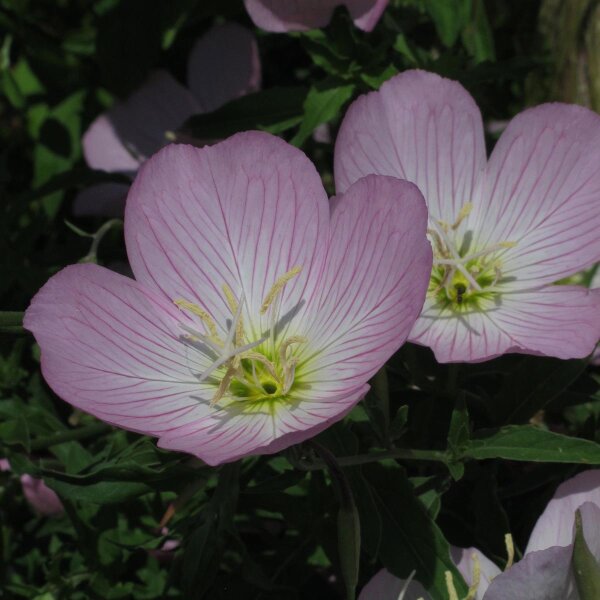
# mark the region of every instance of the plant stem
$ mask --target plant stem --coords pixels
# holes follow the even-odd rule
[[[379,461],[385,459],[397,459],[440,462],[447,464],[450,458],[446,452],[441,451],[437,451],[406,449],[394,449],[386,451],[359,455],[342,457],[336,457],[337,464],[342,467],[361,465]],[[317,461],[311,462],[299,461],[295,466],[303,470],[309,471],[327,469],[327,464],[323,461]]]
[[[81,440],[98,436],[111,430],[110,426],[103,423],[96,423],[75,429],[65,431],[49,436],[37,438],[30,443],[31,450],[41,450],[59,444],[71,441]]]

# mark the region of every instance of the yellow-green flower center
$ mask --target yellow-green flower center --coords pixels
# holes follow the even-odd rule
[[[514,246],[515,242],[505,241],[478,250],[469,247],[469,236],[459,234],[459,227],[472,211],[472,203],[467,203],[461,210],[455,222],[451,225],[439,220],[431,220],[428,232],[434,251],[433,267],[428,290],[428,295],[436,300],[441,306],[460,312],[475,308],[480,310],[483,306],[483,301],[491,299],[500,291],[499,285],[502,279],[502,255],[505,250]]]
[[[294,354],[307,341],[303,336],[293,335],[281,338],[276,334],[281,302],[281,293],[286,284],[300,273],[302,267],[295,267],[276,280],[264,299],[259,311],[261,315],[267,315],[269,324],[266,334],[250,341],[242,315],[245,302],[244,297],[237,298],[227,285],[223,285],[223,293],[232,315],[226,337],[219,335],[217,325],[211,316],[198,305],[182,299],[174,300],[177,306],[199,317],[205,328],[204,334],[182,323],[182,328],[186,331],[185,340],[211,357],[212,363],[198,378],[200,382],[211,384],[216,388],[210,402],[211,406],[218,403],[224,407],[242,401],[249,407],[288,398],[290,393],[299,383],[297,369],[298,359]]]

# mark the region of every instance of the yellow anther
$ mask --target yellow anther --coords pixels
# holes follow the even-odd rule
[[[473,563],[473,578],[466,597],[465,596],[465,600],[475,600],[481,579],[481,568],[479,560],[477,553],[473,553],[471,556]]]
[[[296,266],[277,279],[266,296],[260,308],[260,314],[264,314],[269,308],[287,283],[301,272],[303,266]]]
[[[513,565],[515,553],[514,544],[512,536],[510,533],[506,533],[504,538],[507,555],[507,562],[505,568],[506,571],[508,569]]]
[[[445,581],[448,593],[448,600],[459,600],[457,592],[454,585],[452,573],[449,571],[445,571]]]
[[[220,383],[218,388],[210,402],[210,407],[214,407],[223,397],[226,393],[233,378],[236,374],[237,370],[233,364],[230,364],[227,370]]]
[[[512,248],[518,245],[518,243],[517,242],[509,241],[503,241],[505,242],[500,242],[499,245],[503,248]]]
[[[305,337],[297,335],[298,336],[292,336],[286,339],[281,345],[279,349],[279,353],[281,364],[285,367],[287,360],[287,351],[289,347],[293,344],[298,344],[305,343],[308,341]]]
[[[173,303],[181,309],[187,310],[199,317],[204,323],[211,338],[220,341],[215,323],[211,316],[198,305],[182,299],[176,299]]]
[[[267,359],[264,355],[257,352],[247,352],[243,354],[242,358],[261,363],[265,368],[269,374],[274,379],[278,381],[280,379],[277,374],[274,366],[272,362]]]
[[[458,216],[452,227],[453,231],[457,229],[465,218],[469,216],[473,209],[473,203],[467,202],[460,210]]]
[[[227,284],[223,284],[222,289],[225,297],[227,301],[229,307],[233,315],[237,313],[239,305],[237,299],[233,293],[231,289]],[[243,317],[241,314],[236,327],[236,336],[235,340],[237,345],[243,345],[245,337],[245,334],[243,321]]]

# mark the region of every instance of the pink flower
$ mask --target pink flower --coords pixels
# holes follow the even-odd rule
[[[93,122],[85,133],[82,141],[85,160],[91,168],[133,177],[142,163],[168,142],[164,133],[178,128],[190,116],[215,110],[229,101],[259,89],[261,81],[261,69],[256,40],[251,32],[237,24],[229,23],[213,28],[197,41],[192,50],[188,62],[187,77],[189,89],[177,82],[168,72],[161,70],[154,73],[145,84],[125,101],[116,105]],[[129,185],[110,182],[95,185],[81,192],[76,199],[74,210],[79,215],[121,216]]]
[[[432,348],[439,362],[486,360],[507,352],[547,355],[565,359],[588,356],[600,337],[600,297],[579,286],[551,285],[600,259],[600,115],[575,105],[548,104],[524,111],[509,123],[487,163],[481,115],[471,96],[457,83],[423,71],[408,71],[387,81],[380,90],[359,98],[349,109],[342,124],[335,148],[335,176],[338,193],[368,173],[393,175],[416,183],[425,196],[430,214],[430,237],[434,250],[434,264],[425,307],[409,339]]]
[[[244,0],[247,11],[254,22],[257,26],[268,31],[276,32],[303,31],[326,26],[329,22],[336,7],[342,5],[348,9],[356,27],[368,32],[375,27],[387,5],[389,0]]]
[[[56,493],[45,484],[43,480],[34,478],[27,474],[23,474],[20,478],[23,493],[25,498],[32,508],[39,514],[43,516],[58,516],[64,512],[64,508]],[[10,471],[11,469],[8,459],[0,459],[0,471]]]
[[[159,437],[160,447],[192,453],[213,466],[254,453],[272,453],[310,437],[342,417],[366,394],[367,381],[405,340],[422,306],[431,265],[431,249],[426,237],[426,209],[421,195],[414,185],[391,178],[367,177],[328,203],[319,175],[303,152],[266,133],[247,132],[203,149],[181,145],[168,145],[143,165],[129,193],[125,216],[126,246],[135,281],[90,264],[70,266],[51,278],[33,300],[25,315],[24,326],[33,332],[41,348],[43,376],[58,395],[75,406],[117,426]]]
[[[558,487],[552,499],[535,525],[523,558],[503,572],[477,549],[452,549],[452,558],[468,584],[472,586],[474,600],[578,600],[571,564],[575,512],[580,509],[585,540],[596,560],[600,559],[600,470],[590,470],[579,474]],[[365,586],[358,600],[429,600],[427,593],[418,581],[403,581],[382,570]],[[479,582],[474,574],[475,564],[480,571]]]

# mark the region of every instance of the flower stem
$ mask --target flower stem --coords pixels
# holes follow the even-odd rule
[[[48,448],[52,446],[67,442],[86,439],[98,436],[111,430],[110,426],[103,423],[94,423],[89,425],[75,429],[65,431],[45,437],[38,438],[32,441],[30,446],[31,450],[39,450]]]
[[[341,467],[354,466],[376,462],[385,459],[397,459],[441,462],[446,464],[451,460],[446,452],[442,451],[426,450],[404,449],[394,449],[386,451],[352,456],[336,457],[337,464]],[[302,470],[309,471],[327,469],[327,464],[323,461],[319,460],[311,461],[299,460],[294,462],[294,466]]]

